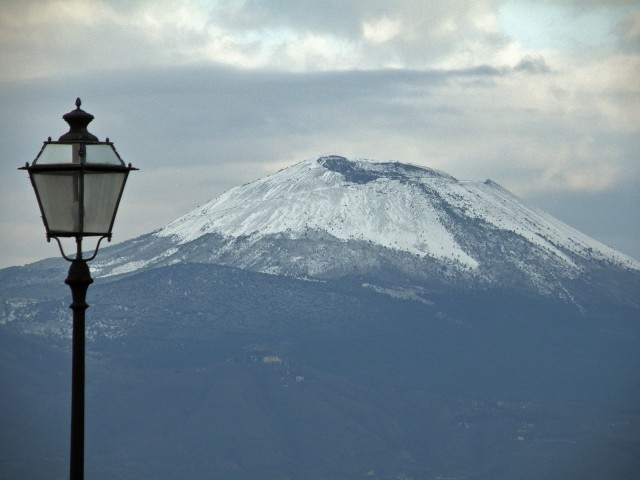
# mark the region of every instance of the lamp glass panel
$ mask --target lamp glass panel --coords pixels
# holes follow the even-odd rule
[[[116,212],[120,196],[123,189],[127,174],[126,170],[123,172],[85,172],[84,181],[84,232],[88,234],[109,234]]]
[[[80,163],[79,154],[79,144],[62,144],[46,143],[38,156],[34,161],[34,165],[57,164],[69,164]]]
[[[56,232],[69,233],[80,232],[80,172],[31,172],[37,194],[39,198],[43,216],[49,232]]]
[[[103,145],[96,145],[86,144],[86,158],[85,163],[90,164],[122,165],[124,164],[117,155],[113,147],[107,144]]]

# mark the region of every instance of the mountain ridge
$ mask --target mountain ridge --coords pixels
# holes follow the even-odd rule
[[[333,155],[303,161],[254,182],[235,187],[152,233],[104,250],[91,267],[96,277],[127,275],[142,269],[184,262],[213,263],[261,272],[311,279],[325,279],[358,275],[400,288],[406,287],[408,282],[417,288],[463,285],[469,288],[508,287],[533,290],[539,294],[561,298],[582,308],[598,289],[608,296],[639,306],[632,293],[639,288],[640,263],[596,241],[540,210],[530,207],[495,181],[460,181],[445,172],[409,164],[353,159]],[[616,272],[623,272],[632,282],[610,282]]]
[[[254,233],[282,233],[289,229],[298,234],[305,227],[312,229],[316,226],[342,239],[351,239],[357,235],[330,223],[338,216],[351,213],[340,208],[339,202],[325,203],[323,209],[299,211],[276,211],[285,216],[289,224],[272,214],[261,222],[234,224],[238,217],[221,215],[225,210],[243,207],[256,218],[256,201],[285,200],[289,196],[317,193],[320,197],[323,188],[328,190],[355,185],[367,185],[381,179],[387,180],[386,185],[376,182],[379,187],[387,186],[432,187],[425,194],[440,193],[447,203],[504,229],[512,228],[532,242],[540,241],[523,225],[511,225],[501,221],[500,214],[506,213],[499,203],[506,203],[506,199],[495,196],[490,198],[496,211],[490,212],[487,207],[479,211],[473,211],[473,201],[486,200],[489,195],[499,192],[510,200],[518,202],[517,207],[528,214],[525,221],[532,222],[531,217],[543,216],[546,221],[552,220],[553,227],[564,230],[582,250],[594,249],[591,253],[636,270],[640,270],[640,263],[592,239],[545,213],[527,206],[516,196],[492,180],[482,182],[460,181],[445,173],[429,168],[395,162],[374,162],[363,159],[352,160],[333,155],[299,163],[252,183],[233,188],[211,201],[179,218],[157,232],[157,236],[175,236],[180,238],[180,244],[190,241],[205,233],[221,233],[232,236],[250,235]],[[385,232],[383,223],[374,226],[384,233],[392,233],[401,249],[422,255],[451,258],[457,254],[462,255],[462,262],[474,267],[475,262],[458,249],[456,241],[433,215],[422,220],[420,226],[434,227],[434,231],[427,232],[429,244],[420,242],[426,239],[420,236],[403,241],[395,231]],[[434,207],[428,204],[408,205],[411,219],[400,218],[403,224],[408,224],[417,217],[431,214],[435,208],[424,208],[420,211],[415,207]],[[385,199],[393,195],[396,202],[404,200],[401,195],[410,195],[409,201],[416,201],[416,192],[396,188],[385,191]],[[379,189],[362,193],[360,189],[355,189],[371,207],[376,207],[380,201]],[[374,235],[377,232],[360,230],[360,234],[368,240],[393,248],[390,240]],[[364,200],[341,192],[337,200],[352,201],[370,223],[371,212],[364,211],[358,201]],[[553,240],[543,245],[565,259],[559,250],[553,248]],[[387,202],[394,209],[394,213],[399,213],[398,204]],[[445,242],[453,250],[442,253]],[[396,230],[399,224],[396,218],[391,224]],[[244,201],[249,201],[249,205],[237,205]],[[295,217],[306,224],[295,223]],[[366,224],[351,227],[371,227]],[[383,215],[385,211],[378,211],[374,214]],[[438,182],[434,187],[430,182]]]
[[[361,283],[388,294],[429,302],[428,292],[455,288],[469,291],[500,288],[564,300],[579,309],[597,307],[602,302],[640,308],[640,263],[594,240],[540,210],[530,207],[495,181],[461,181],[442,171],[398,162],[376,162],[333,155],[300,162],[261,179],[231,189],[156,231],[103,249],[90,265],[93,277],[112,280],[152,268],[184,263],[206,263],[309,280],[358,278]],[[52,275],[64,276],[64,262],[50,259],[29,266],[1,271],[8,289],[45,284],[40,268],[48,269]]]

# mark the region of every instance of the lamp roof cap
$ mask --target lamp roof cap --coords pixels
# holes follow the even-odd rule
[[[98,138],[87,130],[87,126],[95,117],[81,109],[80,110],[81,102],[80,98],[77,98],[75,103],[76,109],[66,114],[62,117],[68,124],[70,128],[68,132],[59,137],[59,142],[99,142]]]

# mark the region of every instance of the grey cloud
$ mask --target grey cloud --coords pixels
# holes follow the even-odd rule
[[[406,0],[401,2],[344,0],[334,0],[322,2],[307,0],[292,2],[284,0],[267,1],[251,0],[244,2],[223,3],[213,7],[210,14],[210,22],[234,31],[257,32],[271,32],[281,29],[287,29],[301,36],[309,33],[334,37],[357,45],[364,59],[379,65],[396,60],[408,66],[423,66],[472,43],[480,43],[495,47],[506,44],[507,39],[498,32],[489,32],[479,26],[478,19],[485,15],[493,15],[501,1],[462,2],[458,1],[447,2],[416,0]],[[367,45],[363,40],[363,25],[367,22],[375,22],[383,18],[400,22],[400,34],[383,44]]]
[[[640,10],[628,15],[628,16],[616,26],[615,31],[618,41],[618,45],[621,50],[631,53],[640,53]]]
[[[1,98],[11,122],[0,134],[3,145],[21,149],[20,153],[1,160],[16,165],[32,159],[40,142],[48,135],[55,137],[64,132],[65,126],[59,117],[71,108],[76,95],[81,95],[87,110],[96,115],[91,131],[100,136],[108,135],[117,143],[128,145],[123,157],[146,159],[154,168],[179,163],[214,165],[219,162],[276,161],[284,152],[305,150],[311,145],[355,143],[361,148],[366,138],[367,150],[352,153],[376,156],[376,152],[393,153],[380,136],[385,134],[390,142],[400,138],[409,138],[427,152],[429,147],[448,152],[447,157],[485,157],[488,170],[500,156],[525,158],[532,152],[566,144],[586,126],[577,124],[575,118],[550,118],[538,113],[496,106],[494,110],[478,111],[474,104],[455,97],[470,89],[481,95],[495,91],[494,81],[512,72],[489,66],[480,66],[466,70],[434,71],[380,70],[303,74],[262,71],[245,71],[222,67],[141,70],[133,72],[75,76],[4,88]],[[597,145],[607,145],[607,139],[620,149],[616,157],[623,157],[635,147],[630,141],[611,138],[611,132],[593,130],[592,135],[600,135]],[[456,150],[462,138],[472,148],[465,151]],[[527,150],[517,152],[517,138],[527,143]],[[511,145],[504,151],[496,150],[496,145]]]
[[[544,59],[543,57],[535,57],[527,56],[522,59],[513,69],[516,71],[522,71],[535,74],[540,73],[550,73],[551,69]]]
[[[352,38],[359,36],[362,16],[373,13],[384,13],[390,5],[386,2],[373,1],[365,3],[339,0],[329,0],[321,2],[304,0],[293,2],[285,0],[275,0],[266,2],[261,0],[249,0],[240,2],[227,2],[212,6],[209,22],[222,25],[231,29],[253,30],[287,28],[302,32],[330,33]],[[387,3],[386,9],[383,3]]]
[[[106,70],[2,84],[0,96],[5,121],[0,133],[2,175],[0,181],[3,194],[16,200],[14,206],[0,205],[0,247],[10,253],[12,244],[27,245],[32,239],[12,237],[13,225],[31,218],[36,228],[22,226],[21,231],[40,231],[29,182],[15,168],[32,159],[48,134],[55,138],[67,130],[60,116],[72,109],[76,95],[83,99],[83,108],[97,116],[90,130],[100,137],[110,136],[124,158],[142,169],[126,194],[133,207],[119,216],[117,240],[157,228],[234,185],[250,181],[292,163],[317,154],[332,153],[411,162],[445,170],[461,179],[481,180],[490,177],[517,193],[522,184],[539,179],[545,172],[539,160],[587,136],[594,138],[592,150],[625,173],[613,185],[597,195],[582,191],[571,192],[571,201],[560,198],[553,212],[565,221],[579,217],[570,211],[582,201],[582,213],[592,208],[609,209],[608,195],[616,195],[617,189],[636,187],[640,181],[636,159],[640,144],[633,133],[615,133],[593,110],[591,118],[548,114],[533,107],[512,105],[501,97],[521,93],[500,90],[500,82],[511,75],[515,80],[545,73],[547,79],[555,74],[542,58],[525,58],[514,68],[482,64],[468,69],[436,70],[379,69],[305,73],[293,73],[269,70],[244,70],[212,65],[202,66]],[[611,219],[609,235],[605,226],[592,233],[633,255],[638,241]],[[636,221],[638,206],[616,211],[628,224]],[[38,233],[33,243],[40,244],[43,237]],[[544,197],[532,197],[535,203]]]

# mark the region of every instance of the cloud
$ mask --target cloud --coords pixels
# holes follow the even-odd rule
[[[539,57],[535,58],[530,56],[525,56],[515,65],[514,70],[518,71],[522,71],[530,73],[549,73],[551,70],[547,63],[543,57]]]
[[[362,29],[363,37],[365,41],[378,45],[389,41],[396,37],[400,34],[402,27],[400,20],[393,20],[387,17],[383,17],[373,22],[363,22]]]
[[[629,45],[637,36],[637,15],[600,3],[585,6],[581,13],[601,12],[620,40],[567,51],[561,43],[534,49],[503,24],[506,5],[517,21],[520,2],[336,1],[154,1],[4,1],[0,7],[0,61],[9,66],[0,72],[0,101],[3,117],[0,189],[16,203],[0,205],[0,245],[9,253],[13,226],[26,235],[25,218],[37,218],[30,187],[16,167],[32,160],[44,139],[67,131],[60,115],[72,109],[76,96],[83,98],[83,108],[97,116],[89,129],[101,138],[109,135],[125,160],[141,168],[125,195],[132,203],[119,214],[117,240],[156,228],[234,185],[251,181],[302,159],[325,153],[411,162],[444,170],[461,179],[482,180],[489,177],[525,198],[601,198],[640,186],[640,82],[640,53]],[[540,14],[555,14],[542,4]]]
[[[640,11],[635,12],[631,13],[617,24],[615,31],[618,36],[618,40],[620,48],[628,52],[640,53]]]
[[[67,77],[41,83],[40,96],[52,91],[68,92],[68,98],[59,95],[59,105],[67,104],[77,90],[88,92],[84,105],[97,116],[94,129],[99,136],[99,122],[110,122],[106,135],[130,145],[124,157],[152,159],[154,168],[175,165],[215,165],[219,162],[274,162],[293,151],[304,158],[318,152],[348,148],[350,154],[375,158],[394,158],[441,168],[463,178],[487,175],[499,176],[512,171],[515,178],[520,170],[509,166],[515,159],[538,171],[538,182],[525,181],[529,189],[562,188],[590,190],[611,187],[616,171],[604,176],[599,159],[608,158],[609,164],[630,167],[622,158],[631,154],[633,130],[608,142],[610,126],[619,112],[596,103],[576,105],[575,93],[558,93],[556,89],[566,81],[563,73],[545,73],[545,81],[531,80],[531,68],[500,69],[488,66],[451,70],[384,70],[302,73],[234,69],[220,66],[210,67],[156,68],[137,71]],[[4,99],[7,106],[20,112],[34,90],[33,85],[16,87]],[[59,122],[47,125],[39,119],[41,136],[62,134],[65,126],[59,119],[62,112],[53,110],[48,117]],[[581,92],[586,100],[597,93]],[[581,176],[569,173],[577,169]]]
[[[480,55],[496,47],[502,41],[492,9],[493,2],[424,2],[420,1],[388,2],[377,1],[365,2],[351,1],[327,2],[304,1],[288,2],[201,2],[194,0],[178,2],[165,0],[120,2],[93,0],[42,1],[8,2],[0,8],[0,34],[3,63],[14,67],[3,72],[5,80],[85,71],[87,67],[104,69],[193,64],[210,62],[245,68],[274,68],[292,71],[371,69],[386,67],[424,68],[435,62],[444,62],[453,53],[466,52],[466,63],[456,67],[467,67],[474,63],[487,63]]]

